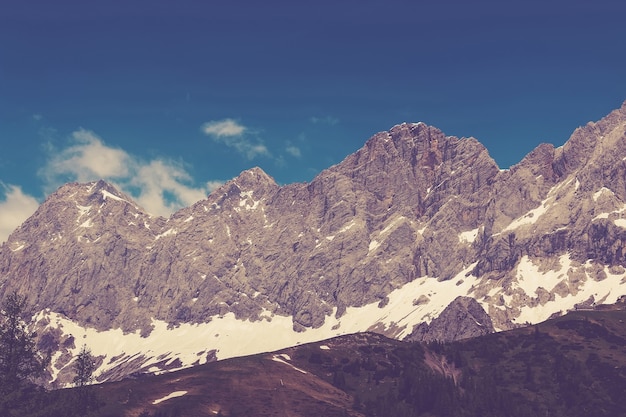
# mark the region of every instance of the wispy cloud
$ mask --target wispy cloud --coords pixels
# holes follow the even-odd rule
[[[318,116],[313,116],[309,119],[311,123],[318,124],[323,124],[333,126],[333,125],[337,125],[339,123],[339,119],[335,117],[330,116],[316,117]]]
[[[232,119],[228,118],[223,120],[213,121],[206,122],[202,127],[203,132],[208,135],[217,137],[217,138],[237,136],[241,135],[247,130],[246,127],[240,124]]]
[[[101,179],[109,181],[131,196],[143,207],[153,215],[167,216],[179,208],[190,205],[204,198],[219,181],[207,183],[203,186],[194,186],[193,181],[182,162],[158,157],[147,162],[119,148],[109,146],[93,132],[82,129],[72,133],[69,146],[60,150],[51,150],[49,161],[40,171],[40,175],[44,180],[49,193],[64,183],[71,181],[85,182]]]
[[[285,141],[284,153],[295,158],[301,158],[303,154],[303,148],[306,149],[308,148],[308,141],[306,133],[302,132],[296,136],[293,140],[289,140]]]
[[[205,188],[195,188],[188,185],[192,179],[181,164],[161,159],[157,159],[146,163],[136,163],[135,168],[135,175],[127,183],[133,187],[141,190],[136,198],[138,203],[152,213],[165,216],[182,207],[190,205],[206,197],[209,191]]]
[[[285,149],[286,152],[291,155],[295,157],[300,158],[302,154],[300,148],[297,147],[292,145],[288,145]]]
[[[40,203],[33,197],[23,193],[22,189],[18,186],[5,184],[0,182],[0,188],[5,196],[4,200],[0,201],[0,242],[4,242],[12,232],[30,216],[35,212]]]
[[[98,179],[124,178],[129,176],[130,170],[134,162],[132,157],[123,150],[105,145],[100,138],[90,131],[82,129],[72,133],[71,145],[57,153],[53,154],[45,167],[40,172],[50,185],[56,186],[61,177],[66,176],[75,181],[83,182]]]
[[[250,160],[260,156],[270,157],[271,153],[261,140],[250,138],[248,134],[251,130],[232,119],[225,119],[223,120],[210,121],[202,125],[202,131],[216,142],[221,143],[233,149]]]
[[[224,185],[225,181],[216,180],[212,180],[207,182],[206,185],[209,192],[212,192],[223,185]]]

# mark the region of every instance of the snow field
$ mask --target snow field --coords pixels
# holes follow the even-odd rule
[[[292,317],[273,315],[268,311],[261,315],[261,321],[238,320],[233,313],[213,317],[206,323],[181,325],[169,328],[167,322],[152,320],[153,329],[148,337],[142,337],[138,332],[125,334],[119,329],[100,332],[90,328],[85,328],[59,314],[52,312],[40,312],[39,319],[46,317],[50,320],[50,327],[60,328],[64,334],[72,334],[76,339],[75,347],[71,353],[77,355],[84,342],[91,350],[93,355],[104,358],[103,364],[97,371],[96,376],[127,362],[131,359],[140,359],[142,371],[158,372],[157,364],[166,361],[171,364],[177,358],[183,367],[206,363],[213,351],[218,360],[278,350],[299,344],[319,341],[342,335],[360,332],[375,328],[379,331],[383,328],[399,340],[410,334],[415,325],[424,322],[428,323],[437,316],[457,297],[471,294],[476,281],[469,273],[476,266],[472,263],[451,280],[443,281],[428,277],[419,278],[389,293],[387,304],[380,309],[378,301],[359,307],[348,307],[341,318],[335,317],[336,308],[321,327],[298,333],[293,330]],[[520,315],[514,320],[518,323],[536,323],[546,319],[555,312],[573,309],[575,304],[583,302],[593,295],[595,300],[611,303],[626,292],[625,274],[610,274],[607,268],[607,278],[599,282],[588,276],[575,295],[564,297],[554,294],[554,300],[534,307],[522,306]],[[517,269],[518,281],[511,289],[520,289],[530,297],[535,299],[537,289],[541,287],[550,292],[562,281],[568,279],[567,273],[571,266],[571,260],[565,255],[560,260],[561,268],[557,271],[540,272],[527,257],[522,258]],[[508,305],[516,299],[515,294],[503,294]],[[420,297],[427,298],[428,302],[414,302]],[[503,291],[496,286],[490,293]],[[488,305],[480,301],[487,310]],[[284,357],[277,358],[284,361]]]
[[[294,331],[291,317],[272,315],[268,311],[259,321],[238,320],[233,313],[213,317],[209,322],[198,324],[184,324],[168,328],[167,322],[152,320],[153,329],[149,337],[142,337],[139,332],[125,334],[119,329],[100,331],[90,328],[85,328],[55,312],[40,312],[38,320],[48,317],[51,327],[61,329],[64,334],[76,337],[76,346],[71,353],[77,355],[84,342],[96,357],[104,357],[103,365],[96,371],[96,376],[127,362],[130,358],[141,358],[143,370],[155,371],[157,364],[165,360],[179,359],[183,367],[206,363],[209,353],[214,350],[218,359],[222,359],[278,350],[303,343],[314,342],[341,335],[364,331],[378,324],[387,329],[396,329],[397,337],[401,338],[409,334],[415,324],[435,318],[456,296],[468,294],[472,280],[461,280],[457,278],[442,282],[427,277],[414,280],[389,294],[389,301],[385,307],[379,309],[377,301],[361,307],[349,307],[341,318],[335,318],[336,309],[326,320],[322,327],[299,333]],[[416,306],[413,301],[423,294],[428,296],[430,301]],[[464,276],[473,266],[473,264],[458,276]],[[55,369],[55,379],[60,370]]]
[[[521,307],[521,313],[514,321],[521,324],[526,323],[538,323],[546,320],[555,312],[564,312],[574,309],[575,305],[583,302],[593,296],[596,301],[608,304],[615,303],[620,296],[626,294],[626,285],[625,274],[611,274],[608,267],[603,267],[607,278],[599,282],[595,281],[586,270],[591,267],[591,262],[586,262],[585,267],[586,279],[575,295],[571,293],[564,297],[554,294],[554,300],[532,307],[528,305]],[[539,272],[537,267],[526,256],[522,258],[518,267],[518,279],[517,286],[523,289],[526,294],[531,297],[536,297],[538,288],[543,288],[550,292],[561,282],[568,279],[567,273],[572,269],[572,262],[566,254],[560,257],[561,269],[556,271]]]

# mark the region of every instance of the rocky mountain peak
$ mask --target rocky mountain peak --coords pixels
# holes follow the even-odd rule
[[[262,195],[275,192],[278,188],[278,186],[274,179],[266,173],[260,167],[257,167],[244,171],[237,177],[232,182],[236,184],[242,192],[252,191]]]
[[[451,136],[446,136],[440,129],[421,123],[405,123],[395,126],[387,132],[382,132],[372,137],[361,150],[357,151],[356,155],[363,153],[363,157],[374,159],[385,155],[390,159],[396,161],[401,158],[407,165],[413,168],[418,167],[422,170],[435,170],[440,167],[442,163],[451,161],[459,156],[459,160],[467,155],[458,153],[459,148],[465,152],[466,139],[461,139]],[[487,149],[471,138],[471,146],[477,146],[482,149],[476,151],[485,151]]]
[[[619,162],[620,158],[626,156],[626,140],[623,135],[626,130],[626,105],[623,104],[620,108],[613,111],[608,115],[597,122],[590,122],[576,129],[569,140],[564,144],[555,157],[555,170],[563,177],[591,163],[602,163],[606,165]]]
[[[107,182],[101,180],[96,182],[84,183],[67,183],[48,196],[32,216],[15,231],[9,240],[30,240],[34,233],[41,238],[45,235],[54,241],[54,236],[61,238],[70,231],[74,232],[81,227],[92,227],[94,218],[100,218],[104,215],[109,215],[114,211],[128,212],[129,210],[136,211],[140,210],[133,201]],[[120,204],[106,204],[111,202]]]

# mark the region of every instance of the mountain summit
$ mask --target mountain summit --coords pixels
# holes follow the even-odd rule
[[[59,352],[52,364],[53,376],[62,382],[68,359],[62,352],[79,349],[78,336],[101,358],[100,380],[119,378],[132,372],[175,368],[216,359],[268,350],[345,333],[373,330],[394,338],[443,338],[442,329],[455,328],[453,339],[537,322],[581,305],[613,302],[626,291],[626,103],[598,122],[578,128],[562,148],[543,143],[510,170],[501,170],[477,139],[452,137],[423,123],[398,125],[369,139],[362,148],[309,182],[280,186],[258,167],[244,172],[192,206],[178,211],[168,219],[151,216],[108,183],[66,184],[51,195],[27,221],[18,228],[0,248],[0,295],[16,290],[29,295],[29,305],[47,344]],[[481,326],[450,325],[444,321],[455,317],[480,318]],[[458,296],[463,298],[436,323],[428,327]]]

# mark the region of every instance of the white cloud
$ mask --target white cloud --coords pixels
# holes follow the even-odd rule
[[[6,241],[9,235],[30,216],[35,212],[40,203],[33,197],[23,193],[19,186],[11,185],[6,185],[0,182],[0,186],[3,190],[5,195],[4,201],[0,201],[0,242]]]
[[[211,137],[216,142],[221,143],[236,150],[240,154],[244,155],[247,159],[251,160],[259,156],[271,156],[271,154],[265,145],[260,141],[254,141],[244,135],[251,130],[231,119],[226,119],[217,121],[211,121],[202,125],[202,130],[206,135]]]
[[[245,154],[248,159],[253,159],[257,156],[269,156],[270,153],[266,146],[260,143],[254,144],[247,141],[240,141],[242,142],[233,143],[233,146],[241,153]]]
[[[286,147],[286,152],[295,157],[301,157],[301,151],[298,147],[291,145],[290,145]]]
[[[192,179],[181,162],[161,158],[145,161],[121,149],[108,146],[93,132],[82,129],[73,133],[71,137],[72,143],[66,148],[60,151],[51,151],[52,155],[46,166],[39,171],[46,183],[48,192],[52,191],[64,183],[72,181],[85,182],[103,179],[112,183],[125,193],[132,196],[145,210],[154,215],[168,216],[177,209],[190,205],[206,197],[211,190],[212,182],[207,183],[204,187],[194,187]]]
[[[107,146],[103,143],[101,139],[92,132],[82,129],[72,133],[73,145],[54,155],[42,171],[44,177],[52,177],[67,176],[72,177],[74,181],[84,182],[99,179],[123,178],[129,176],[129,169],[133,162],[131,157],[125,151]]]
[[[214,136],[218,138],[225,137],[239,136],[243,134],[247,129],[242,125],[238,123],[232,119],[225,119],[223,120],[206,122],[202,127],[203,132],[208,135]]]
[[[208,181],[206,185],[209,192],[212,192],[222,186],[225,182],[226,181],[222,181],[214,180],[212,181]]]
[[[209,190],[191,187],[185,184],[190,182],[191,178],[182,166],[171,161],[159,160],[154,160],[146,164],[136,164],[136,174],[128,181],[133,188],[139,188],[140,192],[136,199],[139,204],[151,213],[163,216],[167,216],[179,208],[190,205],[206,197]]]

